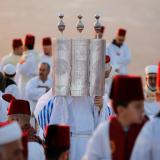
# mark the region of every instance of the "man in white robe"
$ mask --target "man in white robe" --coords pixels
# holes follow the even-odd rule
[[[127,66],[130,64],[131,60],[131,53],[126,43],[124,43],[126,34],[127,31],[124,29],[119,29],[115,39],[111,42],[112,43],[107,44],[106,50],[106,54],[110,56],[111,60],[111,64],[114,70],[115,71],[119,73],[120,74],[127,74],[128,72]]]
[[[52,41],[50,37],[44,37],[42,40],[43,53],[40,54],[40,63],[43,63],[44,62],[49,64],[51,69],[52,67]]]
[[[146,67],[145,70],[146,78],[145,76],[146,84],[144,89],[145,97],[144,110],[146,115],[150,118],[154,117],[160,110],[160,104],[158,101],[157,103],[156,94],[156,84],[158,68],[157,65],[150,65]]]
[[[39,75],[29,80],[27,84],[26,85],[26,98],[30,101],[31,105],[31,111],[33,114],[36,106],[36,104],[37,102],[40,97],[44,94],[49,91],[49,90],[52,86],[52,79],[48,76],[50,72],[50,67],[47,63],[43,63],[39,65]]]
[[[144,99],[141,78],[139,77],[126,76],[118,75],[120,76],[115,76],[111,89],[110,96],[111,99],[114,104],[113,107],[115,113],[117,114],[116,117],[112,117],[110,120],[100,124],[89,141],[88,144],[85,156],[84,155],[84,160],[120,160],[129,159],[131,150],[133,146],[133,143],[138,133],[137,130],[135,133],[131,126],[136,123],[136,129],[138,126],[138,132],[139,131],[143,117],[143,101]],[[128,142],[133,142],[131,143]]]
[[[34,51],[35,37],[32,35],[26,35],[25,42],[25,51],[18,64],[17,65],[17,72],[19,76],[18,86],[20,91],[20,95],[24,100],[25,98],[25,87],[27,82],[32,78],[36,76],[38,71],[39,55]]]
[[[15,38],[17,39],[13,39],[12,43],[12,47],[13,51],[8,55],[4,56],[1,61],[1,64],[2,70],[4,66],[8,64],[11,64],[15,66],[15,68],[20,59],[23,53],[23,44],[21,39],[19,38]]]
[[[105,120],[106,116],[102,113],[104,111],[102,105],[103,107],[103,101],[102,97],[98,97],[95,99],[91,98],[93,97],[85,96],[76,97],[66,96],[56,96],[54,100],[52,114],[50,120],[50,124],[67,124],[70,126],[71,130],[71,141],[70,156],[70,160],[81,160],[86,148],[86,145],[93,132],[97,126],[100,122]]]

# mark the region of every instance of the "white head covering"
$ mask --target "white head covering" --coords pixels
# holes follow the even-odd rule
[[[21,139],[22,135],[22,132],[20,127],[18,123],[16,122],[5,122],[1,124],[0,127],[0,145],[2,145],[10,143],[17,140]]]
[[[145,70],[145,74],[156,73],[158,72],[158,66],[156,65],[150,65],[146,67]]]
[[[8,75],[14,75],[16,72],[16,67],[15,66],[11,64],[8,64],[3,67],[3,72]]]

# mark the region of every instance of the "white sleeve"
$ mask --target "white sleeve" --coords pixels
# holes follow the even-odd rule
[[[122,65],[128,65],[131,61],[131,52],[129,48],[127,48],[129,47],[125,45],[125,49],[124,54],[121,55],[123,56],[119,56],[119,64]]]
[[[64,98],[66,97],[59,96],[55,97],[53,106],[54,106],[52,111],[50,120],[50,124],[68,124],[68,110],[67,106],[68,106],[66,99]]]
[[[19,97],[19,91],[18,87],[14,84],[13,85],[9,85],[5,90],[6,95],[7,94],[12,94],[17,100]]]
[[[7,107],[9,107],[5,105],[9,104],[8,105],[10,104],[6,102],[0,97],[0,122],[3,122],[7,120]]]
[[[86,157],[83,159],[92,160],[111,160],[110,148],[109,143],[108,129],[109,123],[105,122],[105,123],[100,124],[98,128],[97,128],[93,134],[93,135],[90,139],[88,143],[86,153],[84,157]]]
[[[32,75],[33,71],[32,68],[35,68],[36,63],[35,62],[33,58],[34,57],[28,57],[24,63],[22,64],[18,63],[17,66],[17,70],[19,74],[30,76],[34,76]]]
[[[37,101],[44,93],[45,95],[46,89],[44,88],[38,88],[38,84],[32,79],[26,84],[26,86],[25,90],[27,98],[30,100]]]
[[[132,153],[131,160],[152,160],[151,155],[152,138],[152,127],[150,122],[147,122],[140,133],[135,143],[134,149],[133,149]]]

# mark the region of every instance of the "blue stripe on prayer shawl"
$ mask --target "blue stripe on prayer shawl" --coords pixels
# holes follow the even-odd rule
[[[51,114],[52,112],[53,107],[53,103],[54,99],[51,99],[48,103],[48,104],[44,106],[42,110],[40,112],[38,116],[38,122],[41,128],[44,130],[49,123]]]

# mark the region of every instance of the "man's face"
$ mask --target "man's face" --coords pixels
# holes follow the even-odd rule
[[[39,67],[39,76],[41,80],[46,80],[48,76],[49,72],[47,64],[41,64]]]
[[[121,116],[123,116],[128,123],[130,125],[136,123],[141,123],[143,119],[144,111],[144,102],[143,100],[141,101],[134,101],[130,102],[126,108],[122,107],[121,108]]]
[[[43,50],[44,54],[48,56],[52,56],[52,46],[50,45],[45,45],[44,47],[43,45]]]
[[[19,46],[21,47],[16,48],[14,51],[15,54],[21,56],[23,53],[23,46]]]
[[[12,159],[17,160],[24,160],[23,152],[23,148],[21,140],[17,140],[11,143],[7,144],[6,143],[3,147],[3,151],[1,152],[3,152],[1,156],[1,160],[14,160]]]
[[[28,129],[30,126],[30,116],[19,114],[15,115],[10,115],[8,116],[8,120],[12,120],[10,121],[14,120],[18,122],[20,126],[23,131]]]
[[[117,41],[115,42],[119,45],[122,45],[124,43],[125,39],[125,37],[123,36],[117,36],[115,40]]]
[[[146,83],[149,89],[153,90],[151,91],[156,91],[156,86],[157,74],[155,73],[149,73],[148,75],[147,73],[146,79]]]

